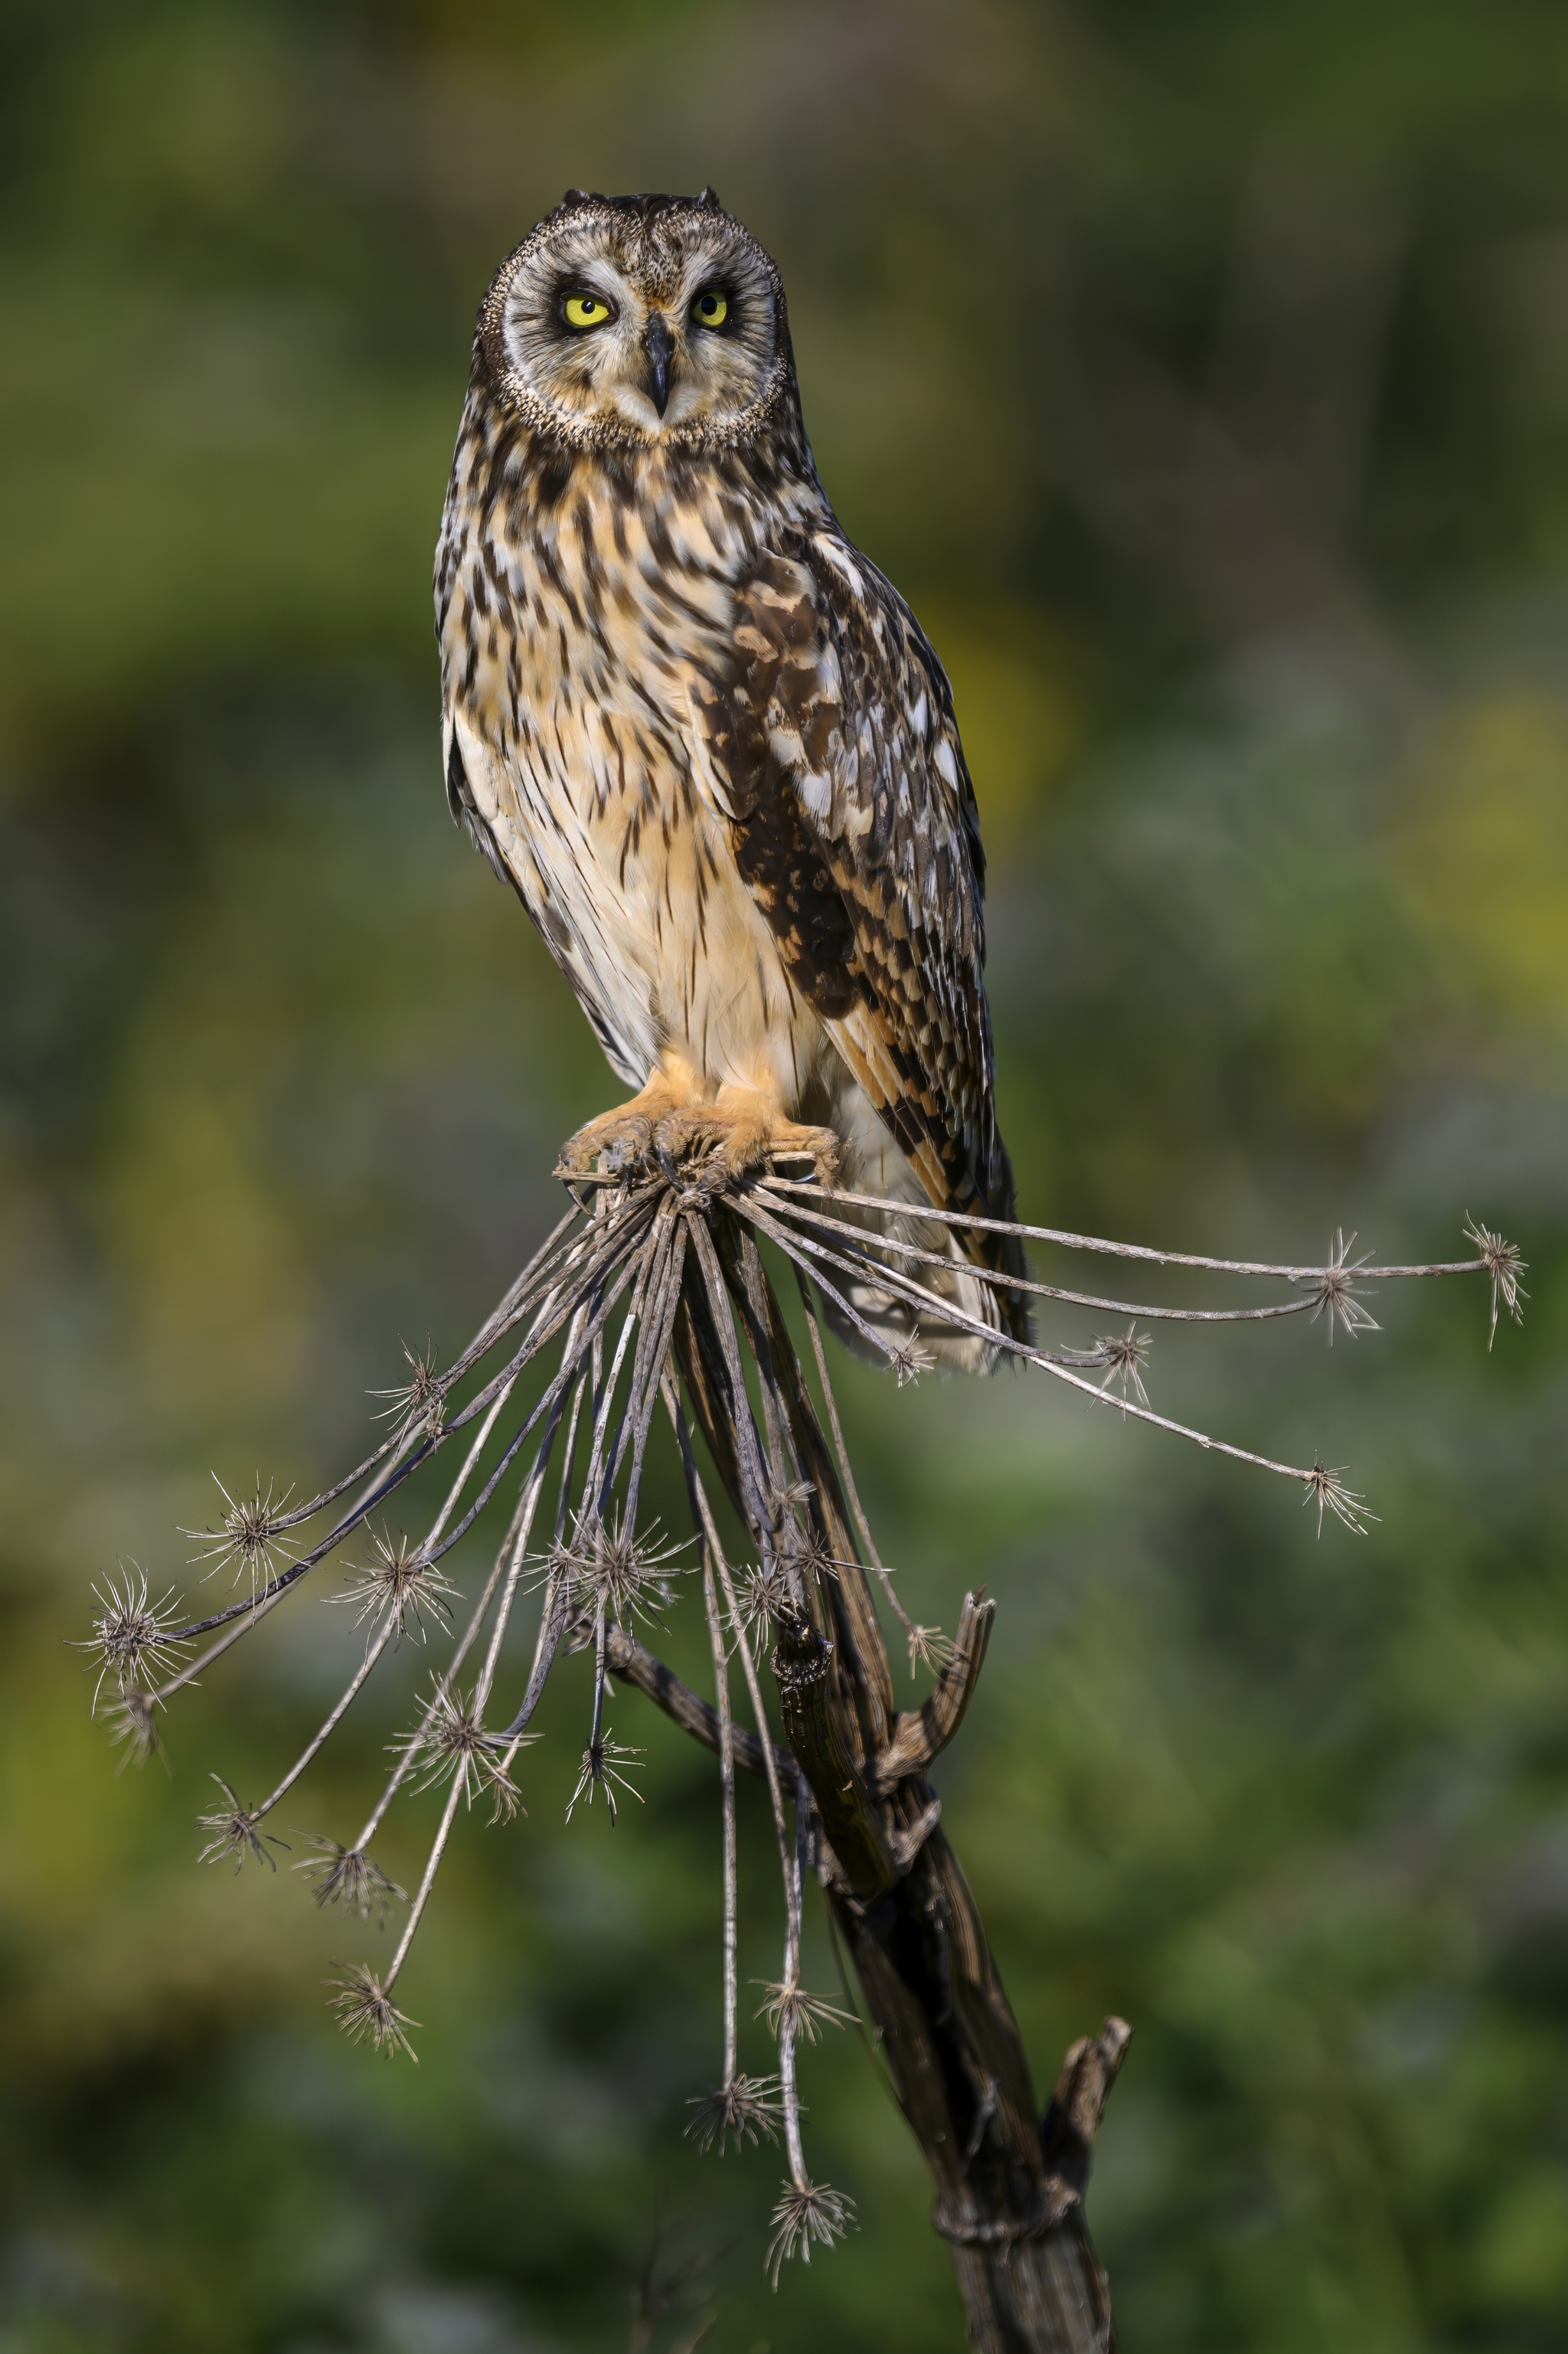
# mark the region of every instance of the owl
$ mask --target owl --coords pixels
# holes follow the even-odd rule
[[[532,917],[632,1099],[588,1124],[564,1150],[568,1169],[714,1155],[735,1178],[772,1158],[810,1156],[821,1181],[909,1205],[908,1213],[851,1212],[942,1256],[920,1282],[989,1332],[1026,1333],[1017,1240],[920,1218],[929,1205],[1010,1220],[1015,1193],[995,1111],[992,1040],[983,980],[983,859],[976,805],[944,670],[906,602],[842,529],[820,482],[804,429],[780,274],[768,254],[706,187],[698,196],[568,195],[503,262],[482,304],[435,565],[446,786],[451,811]],[[918,1341],[943,1364],[983,1371],[996,1343],[907,1310],[866,1281],[849,1293],[859,1315],[896,1346]]]

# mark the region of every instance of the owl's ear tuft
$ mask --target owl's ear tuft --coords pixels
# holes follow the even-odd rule
[[[566,191],[556,208],[558,212],[567,212],[577,209],[592,201],[589,192],[573,186]]]
[[[722,203],[715,187],[710,184],[705,186],[696,199],[697,209],[706,209],[717,212],[723,210]]]

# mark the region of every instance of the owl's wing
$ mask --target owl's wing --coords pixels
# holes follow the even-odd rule
[[[917,1172],[933,1204],[1008,1219],[1013,1212],[1012,1177],[995,1118],[991,1036],[983,981],[982,857],[975,801],[943,669],[907,607],[885,578],[840,535],[823,530],[760,557],[738,583],[732,645],[695,690],[705,782],[730,819],[738,867],[775,934],[790,976]],[[965,1239],[975,1260],[999,1273],[1022,1271],[1019,1251],[977,1235]]]

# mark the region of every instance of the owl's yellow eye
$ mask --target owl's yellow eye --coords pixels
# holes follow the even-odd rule
[[[724,293],[715,289],[703,291],[695,299],[693,305],[693,316],[698,323],[710,327],[716,327],[724,323],[728,314],[728,302]]]
[[[609,306],[603,299],[590,292],[577,292],[567,296],[565,302],[565,316],[568,324],[578,329],[596,327],[608,320],[610,315]]]

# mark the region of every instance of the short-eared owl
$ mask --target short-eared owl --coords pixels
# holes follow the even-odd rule
[[[503,263],[482,303],[435,567],[447,788],[452,809],[537,926],[634,1100],[581,1130],[567,1158],[711,1146],[740,1169],[773,1150],[812,1151],[821,1172],[881,1196],[1011,1218],[1014,1189],[994,1109],[992,1046],[983,981],[982,857],[976,806],[944,670],[905,602],[844,535],[820,483],[802,423],[782,285],[774,261],[707,189],[698,197],[568,196]],[[923,1278],[993,1330],[1024,1331],[1024,1297],[995,1280],[1022,1271],[1015,1243],[916,1219],[901,1230],[950,1259]],[[946,1362],[980,1368],[995,1351],[927,1319],[921,1339]],[[905,1311],[863,1290],[855,1303],[880,1329],[909,1334]]]

